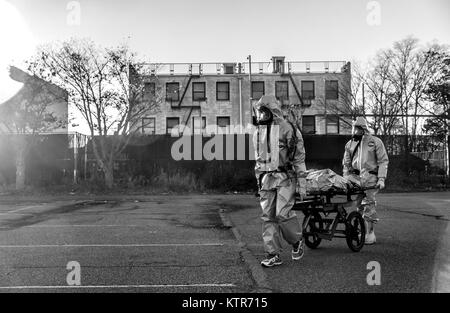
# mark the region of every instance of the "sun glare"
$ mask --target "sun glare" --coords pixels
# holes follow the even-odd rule
[[[0,55],[0,104],[7,100],[11,97],[21,88],[22,84],[16,82],[10,79],[8,68],[10,65],[23,66],[23,61],[33,53],[35,46],[35,42],[32,34],[20,12],[13,6],[5,0],[0,0],[0,40],[1,44]]]

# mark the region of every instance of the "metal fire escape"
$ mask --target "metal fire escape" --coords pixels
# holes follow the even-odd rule
[[[300,104],[301,106],[305,106],[305,102],[304,102],[302,97],[297,86],[293,77],[291,73],[289,71],[287,74],[283,73],[280,75],[283,77],[287,76],[289,77],[292,84],[296,93],[297,97],[299,98]]]
[[[183,130],[188,124],[191,116],[194,109],[199,109],[201,114],[201,106],[199,105],[192,105],[182,106],[183,101],[186,95],[188,89],[191,83],[194,78],[198,78],[201,76],[199,75],[193,75],[191,74],[187,82],[177,106],[172,106],[172,109],[177,109],[182,110],[180,109],[186,108],[190,109],[188,113],[187,117],[183,122],[182,120],[181,125],[184,125]]]
[[[301,106],[305,106],[305,104],[297,86],[291,72],[291,64],[287,62],[288,69],[287,74],[285,70],[286,65],[285,58],[284,56],[275,56],[271,59],[273,63],[273,73],[277,73],[281,75],[281,77],[285,77],[288,76],[293,86],[300,103]]]

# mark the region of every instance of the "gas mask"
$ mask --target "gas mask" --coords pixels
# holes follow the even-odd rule
[[[256,110],[254,118],[254,124],[257,125],[267,125],[272,123],[273,119],[273,114],[269,108],[263,106]]]
[[[354,141],[361,141],[363,136],[365,132],[363,128],[359,126],[355,126],[353,131],[353,135],[352,137]]]

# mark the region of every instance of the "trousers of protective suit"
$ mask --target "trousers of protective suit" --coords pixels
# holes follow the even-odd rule
[[[291,210],[295,203],[296,179],[285,177],[275,188],[267,188],[267,183],[260,191],[260,202],[262,210],[262,232],[265,252],[272,255],[279,254],[282,250],[281,241],[282,238],[291,245],[296,244],[301,238],[301,226],[296,214]],[[268,179],[273,180],[274,176]]]
[[[378,221],[376,206],[376,196],[380,189],[373,189],[369,189],[365,191],[366,197],[362,200],[361,205],[358,210],[363,216],[367,223],[369,223],[370,228],[374,226],[372,225]],[[364,173],[362,176],[351,175],[360,182],[362,188],[370,188],[374,187],[377,183],[378,179],[377,175],[372,174],[368,173]]]

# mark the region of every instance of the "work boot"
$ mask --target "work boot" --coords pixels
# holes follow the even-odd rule
[[[291,253],[293,261],[294,260],[299,260],[303,257],[304,253],[304,240],[302,239],[294,245]]]
[[[275,266],[283,264],[282,263],[282,262],[279,256],[280,255],[271,255],[269,254],[267,258],[260,262],[263,267],[271,267]]]
[[[376,237],[374,232],[373,230],[367,234],[366,235],[365,240],[365,244],[367,245],[371,245],[376,243]]]

